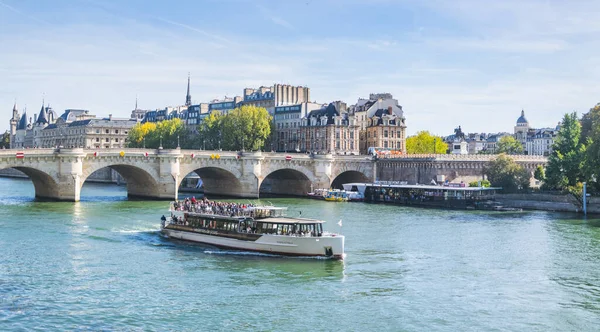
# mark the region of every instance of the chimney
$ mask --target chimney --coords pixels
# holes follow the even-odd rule
[[[392,106],[388,106],[388,113],[389,115],[393,115],[393,108]]]
[[[112,114],[109,114],[109,121],[112,121]]]

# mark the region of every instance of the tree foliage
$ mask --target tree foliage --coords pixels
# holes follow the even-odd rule
[[[10,147],[10,133],[8,130],[3,133],[1,142],[0,143],[2,149],[9,149]]]
[[[499,139],[497,146],[497,152],[502,153],[514,155],[515,154],[522,154],[524,150],[521,142],[512,136],[504,136]]]
[[[585,179],[588,183],[592,191],[600,192],[600,104],[598,104],[582,117],[582,140],[585,139],[584,143],[588,145],[586,156],[584,163],[584,171]]]
[[[575,185],[585,179],[583,168],[586,155],[586,147],[580,139],[581,133],[581,125],[575,112],[570,114],[566,114],[563,118],[562,124],[552,148],[553,150],[548,160],[548,164],[546,168],[546,179],[544,186],[549,189],[557,189],[562,190]]]
[[[504,192],[511,193],[516,192],[520,190],[529,188],[530,173],[522,166],[518,164],[511,158],[504,154],[500,154],[485,167],[485,173],[492,186],[497,187],[503,187]]]
[[[545,181],[545,171],[543,166],[540,165],[539,164],[534,172],[534,178],[537,180],[542,182]]]
[[[482,187],[486,187],[486,188],[491,186],[491,182],[485,179],[484,179],[482,180],[469,182],[469,187],[477,187],[481,186]]]
[[[438,154],[444,154],[448,151],[448,146],[441,137],[433,135],[427,131],[419,131],[416,135],[410,136],[406,139],[406,149],[408,154],[428,154],[434,152]]]
[[[223,146],[229,150],[259,150],[264,148],[271,133],[271,127],[272,117],[265,108],[253,106],[242,106],[229,112],[223,117],[221,122]]]
[[[178,145],[183,148],[196,148],[191,145],[192,140],[189,133],[186,131],[184,123],[181,119],[176,118],[171,120],[166,120],[155,123],[145,122],[147,123],[138,123],[128,132],[128,147],[137,148],[145,147],[148,148],[158,148],[162,143],[162,147],[166,149],[175,149]]]

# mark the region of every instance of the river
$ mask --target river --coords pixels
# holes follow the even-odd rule
[[[33,201],[34,190],[30,180],[4,179],[0,180],[0,301],[0,330],[150,330],[375,331],[597,331],[600,324],[600,219],[583,219],[576,215],[539,212],[512,213],[432,210],[360,203],[334,203],[301,199],[267,199],[274,204],[289,206],[289,213],[328,220],[325,230],[341,232],[346,236],[346,259],[342,261],[301,258],[285,258],[222,250],[167,240],[158,235],[160,216],[166,212],[167,202],[127,201],[124,186],[85,184],[80,203],[54,203]]]

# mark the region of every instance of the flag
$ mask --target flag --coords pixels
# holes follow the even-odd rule
[[[148,152],[145,152],[145,157],[148,157]]]
[[[96,150],[94,153],[94,157],[97,157],[99,154]]]
[[[341,218],[337,224],[341,227],[342,227],[342,220]]]
[[[194,158],[195,154],[193,152],[191,155],[192,160]]]

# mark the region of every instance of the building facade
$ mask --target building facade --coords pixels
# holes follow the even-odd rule
[[[346,112],[340,113],[333,102],[325,107],[310,112],[304,117],[300,128],[299,147],[300,151],[318,154],[328,153],[346,155],[359,154],[359,128],[354,117]]]
[[[369,99],[359,99],[356,104],[351,107],[349,111],[355,118],[359,128],[360,154],[367,154],[369,147],[386,148],[395,150],[401,153],[406,153],[406,126],[402,108],[396,99],[389,93],[378,93],[374,94],[370,94]]]
[[[325,106],[321,104],[304,102],[299,104],[283,106],[275,106],[273,118],[276,131],[274,145],[271,149],[279,151],[287,151],[291,150],[296,151],[300,151],[300,133],[303,122],[303,120],[311,111],[320,109]]]

